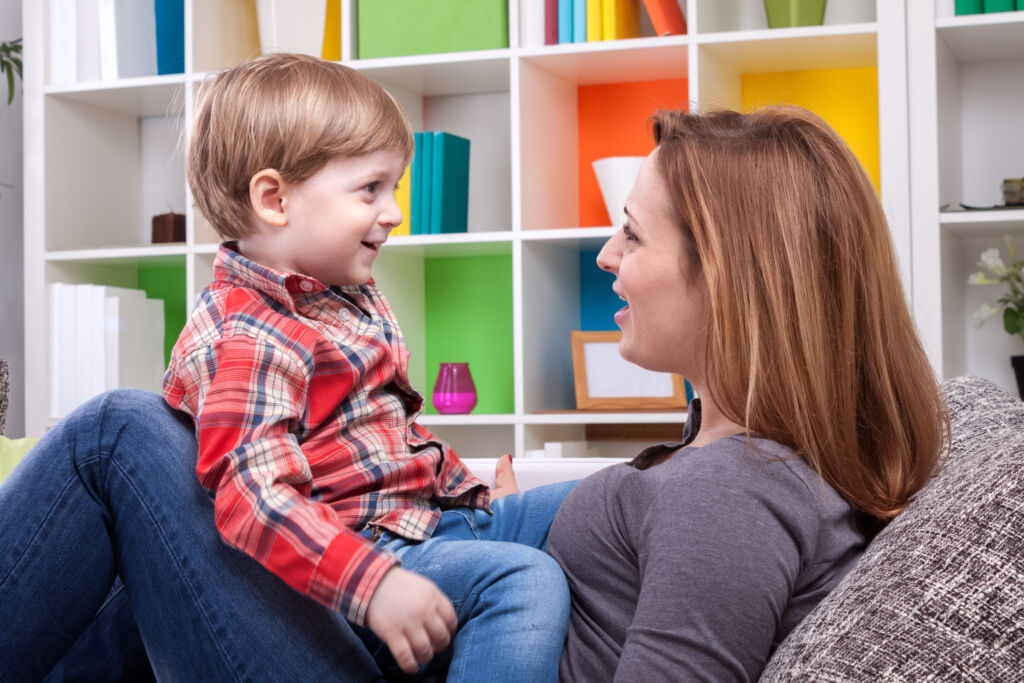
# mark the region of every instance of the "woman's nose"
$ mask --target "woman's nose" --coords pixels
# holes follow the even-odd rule
[[[596,261],[598,267],[605,271],[609,272],[616,273],[621,256],[621,250],[616,239],[623,235],[621,230],[615,233],[604,245],[598,255]]]

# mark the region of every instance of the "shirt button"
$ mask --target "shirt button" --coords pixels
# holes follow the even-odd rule
[[[308,292],[313,290],[313,284],[307,280],[302,280],[300,283],[300,287],[302,290]]]
[[[346,310],[341,310],[339,314],[339,317],[341,321],[347,321],[349,317],[349,312]]]

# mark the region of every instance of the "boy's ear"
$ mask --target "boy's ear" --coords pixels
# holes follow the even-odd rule
[[[287,185],[279,172],[273,169],[264,169],[251,176],[249,188],[250,203],[257,218],[270,225],[281,227],[287,224],[287,217],[285,213],[285,197]]]

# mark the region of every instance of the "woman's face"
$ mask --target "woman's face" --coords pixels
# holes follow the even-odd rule
[[[703,275],[688,279],[683,233],[674,221],[671,200],[667,186],[656,166],[654,151],[644,162],[626,202],[627,223],[607,241],[597,258],[598,267],[617,275],[612,289],[628,304],[614,315],[623,334],[619,349],[623,358],[649,370],[676,373],[702,384],[706,334],[703,328],[706,294]]]

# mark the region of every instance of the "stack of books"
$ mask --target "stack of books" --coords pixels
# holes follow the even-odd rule
[[[402,225],[394,231],[395,235],[441,234],[467,231],[468,211],[470,140],[450,133],[429,131],[415,134],[415,153],[410,167],[399,183],[396,198],[404,218]]]
[[[641,0],[546,0],[522,4],[523,45],[555,44],[635,38],[641,36]],[[686,34],[686,23],[678,0],[643,0],[643,4],[657,36]]]
[[[53,85],[70,85],[76,83],[180,73],[184,73],[184,0],[49,0],[51,73],[50,80]]]
[[[122,387],[138,388],[160,393],[166,365],[164,358],[164,302],[159,299],[148,299],[142,290],[84,284],[51,283],[50,290],[51,346],[50,351],[51,417],[59,419],[84,402],[107,390]]]

